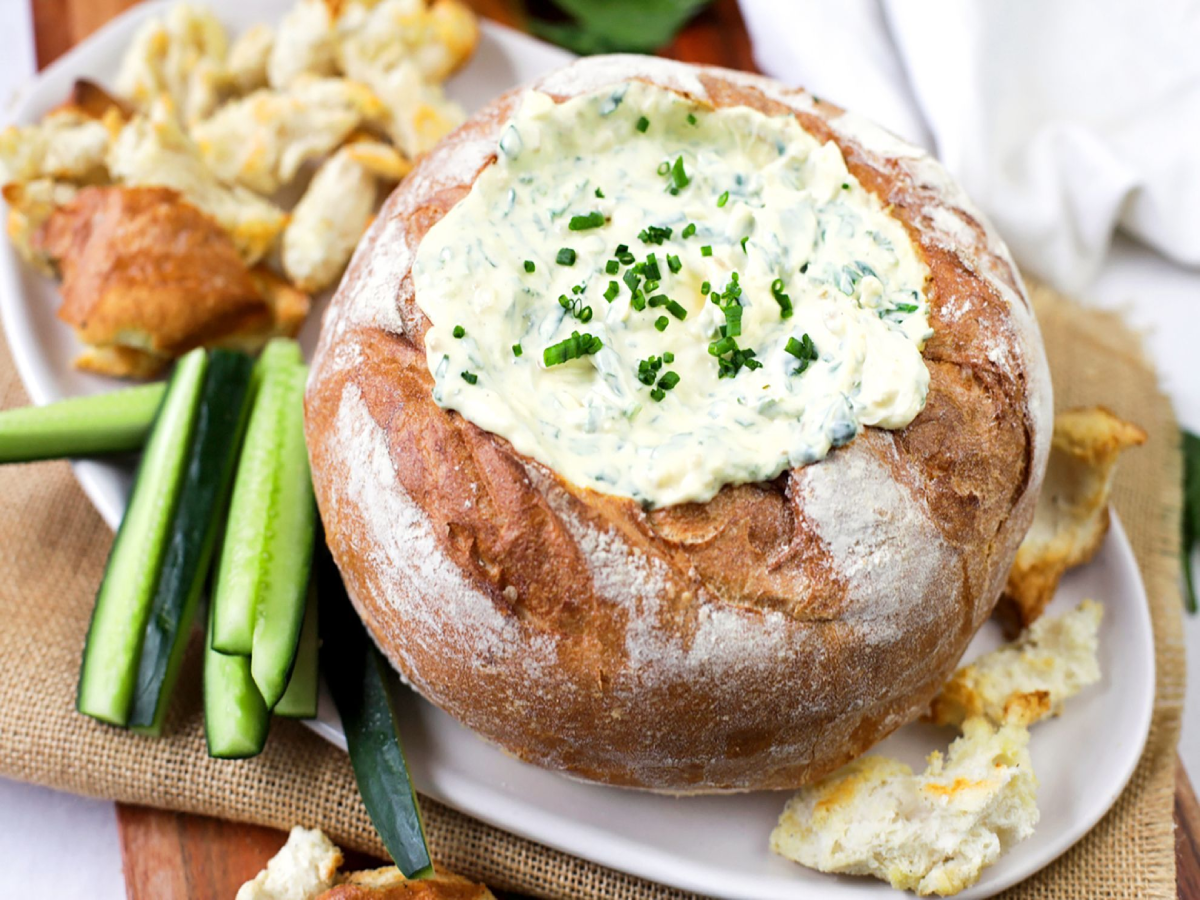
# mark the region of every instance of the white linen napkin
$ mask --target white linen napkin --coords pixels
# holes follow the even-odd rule
[[[1092,282],[1117,227],[1179,263],[1200,267],[1200,3],[1193,0],[795,0],[740,0],[758,65],[766,73],[868,117],[936,154],[1001,231],[1022,267],[1066,291],[1077,291]]]

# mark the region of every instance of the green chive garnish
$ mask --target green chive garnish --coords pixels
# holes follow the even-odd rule
[[[673,186],[677,189],[681,190],[690,183],[690,179],[685,170],[682,156],[678,156],[672,167],[670,168]]]
[[[564,247],[557,252],[556,261],[559,265],[570,266],[574,266],[577,256],[576,252],[571,248]]]
[[[711,290],[711,285],[709,281],[705,280],[701,286],[701,295],[708,295]]]
[[[644,310],[646,306],[646,299],[644,294],[639,290],[635,290],[631,300],[631,305],[635,310],[640,311]]]
[[[568,226],[571,231],[581,231],[603,226],[605,223],[605,216],[596,210],[585,215],[576,215],[571,218]]]
[[[695,224],[689,222],[684,228],[682,232],[682,238],[688,238],[692,236],[696,233],[696,228]]]
[[[593,311],[591,305],[583,307],[576,315],[578,320],[585,323],[591,320],[593,316]]]
[[[680,259],[677,255],[667,255],[667,262],[669,270],[673,273],[677,273],[681,270],[682,266]]]
[[[782,279],[775,279],[771,285],[771,291],[773,296],[780,307],[781,311],[781,319],[786,319],[792,317],[793,313],[793,306],[791,301],[789,295],[783,292],[783,283]]]
[[[670,163],[665,161],[659,164],[657,169],[657,173],[661,176],[667,175],[671,168]]]
[[[615,300],[619,293],[619,286],[617,282],[610,280],[606,289],[603,295],[606,300],[611,303]]]
[[[535,270],[535,263],[531,260],[524,260],[524,268],[526,273],[533,273]]]
[[[650,252],[646,259],[644,267],[644,274],[648,281],[657,281],[661,280],[661,272],[658,266],[655,254]]]
[[[741,247],[744,253],[748,252],[746,246],[748,240],[748,236],[744,236],[740,241]]]
[[[611,259],[606,262],[605,270],[607,274],[614,275],[619,271],[619,262],[615,259]]]
[[[687,310],[679,303],[672,299],[668,299],[664,305],[667,310],[678,320],[684,320],[687,316]]]
[[[687,122],[692,125],[696,125],[698,120],[694,114],[689,113],[687,116]]]
[[[661,378],[658,383],[658,387],[664,390],[670,390],[677,386],[680,380],[680,376],[675,371],[667,371]],[[664,361],[666,356],[668,354],[664,354]]]
[[[649,226],[638,233],[638,237],[643,243],[661,245],[665,240],[670,238],[672,234],[672,228],[664,226]]]
[[[899,312],[906,313],[915,312],[919,308],[917,304],[902,303],[895,306],[895,310]]]
[[[640,282],[640,278],[633,269],[628,269],[621,278],[629,288],[632,293],[636,293]]]
[[[455,325],[452,332],[454,338],[459,339],[465,336],[465,331],[464,327],[460,325]]]
[[[476,374],[469,371],[464,371],[460,373],[463,380],[472,385],[476,384],[478,380],[478,376]]]
[[[645,116],[641,116],[636,123],[636,127],[639,132],[645,133],[650,125],[650,121]]]
[[[703,257],[712,257],[712,247],[709,245],[705,245],[701,247],[701,253]]]
[[[725,191],[720,195],[716,204],[718,208],[723,208],[729,200],[729,192]]]
[[[547,367],[560,364],[587,355],[594,354],[604,347],[600,338],[586,333],[582,335],[576,331],[568,338],[556,344],[546,347],[543,352],[544,363]]]
[[[661,402],[665,397],[665,391],[659,388],[654,388],[650,393],[651,398],[656,402]]]
[[[809,335],[805,333],[800,340],[789,336],[785,346],[785,351],[800,361],[800,365],[791,373],[795,375],[801,374],[809,367],[810,363],[818,359],[818,352]]]
[[[669,321],[666,316],[659,316],[654,323],[654,327],[660,332],[664,331],[668,327]]]
[[[520,357],[523,353],[523,349],[520,343],[512,345],[512,352],[515,357]]]
[[[675,358],[673,352],[668,351],[663,354],[662,358],[665,363],[669,364],[674,362]]]
[[[594,192],[595,197],[602,199],[606,198],[603,192],[598,186]]]

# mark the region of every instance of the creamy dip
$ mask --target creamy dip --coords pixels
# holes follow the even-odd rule
[[[424,342],[437,401],[578,485],[635,499],[649,507],[708,500],[725,484],[766,481],[788,468],[818,461],[865,425],[894,429],[907,425],[923,407],[929,381],[920,350],[931,334],[924,285],[928,272],[903,227],[850,173],[835,143],[821,144],[789,115],[770,117],[748,107],[713,109],[666,90],[634,81],[556,104],[548,95],[530,91],[500,136],[496,161],[481,172],[469,193],[423,237],[414,264],[415,299],[432,324]]]

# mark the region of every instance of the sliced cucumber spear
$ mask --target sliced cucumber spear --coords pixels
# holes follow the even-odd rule
[[[142,641],[179,491],[207,362],[203,349],[196,349],[180,359],[174,369],[141,462],[126,512],[117,534],[97,596],[84,651],[77,694],[77,708],[82,713],[118,725],[126,725],[137,676]]]
[[[322,541],[316,550],[317,583],[322,627],[321,666],[340,715],[359,792],[373,824],[397,867],[408,878],[423,878],[434,872],[420,813],[418,799],[403,752],[399,732],[396,697],[402,689],[393,670],[370,641],[347,596],[339,574]]]
[[[286,690],[272,711],[276,715],[293,718],[313,718],[317,716],[318,696],[318,654],[319,648],[317,600],[315,586],[311,580],[294,664]]]
[[[46,459],[93,456],[135,451],[144,445],[166,390],[166,383],[154,383],[93,396],[77,397],[42,406],[29,406],[0,412],[0,463],[26,462]]]
[[[270,717],[267,708],[252,679],[249,658],[219,653],[211,648],[212,615],[210,610],[209,627],[205,638],[203,688],[206,742],[210,756],[225,759],[240,759],[257,755],[264,747],[268,734]]]
[[[170,539],[157,582],[144,635],[137,681],[128,724],[143,733],[160,734],[198,602],[209,570],[218,527],[227,502],[244,422],[253,365],[248,355],[226,350],[212,351],[200,398],[180,494],[170,530]]]

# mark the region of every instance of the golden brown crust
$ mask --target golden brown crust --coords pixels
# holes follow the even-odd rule
[[[86,187],[69,203],[55,210],[31,241],[33,248],[56,262],[61,273],[63,302],[58,314],[90,348],[78,361],[79,367],[116,376],[143,377],[154,375],[175,357],[197,346],[233,345],[252,349],[275,333],[296,334],[308,310],[308,298],[267,273],[247,269],[228,234],[217,223],[168,188]]]
[[[336,886],[318,896],[315,900],[494,900],[494,896],[486,886],[454,874],[438,873],[421,880],[407,880],[395,866],[351,873]]]
[[[1040,343],[1016,270],[984,224],[924,158],[880,156],[841,132],[841,111],[754,76],[628,56],[583,61],[539,83],[558,99],[635,76],[718,106],[745,104],[771,114],[792,113],[817,137],[838,142],[855,177],[893,206],[928,262],[934,336],[924,351],[932,380],[926,409],[900,433],[870,429],[820,463],[786,473],[770,484],[726,487],[713,501],[645,512],[635,502],[578,488],[433,401],[423,347],[428,323],[412,298],[411,258],[422,236],[470,187],[519,97],[515,91],[494,101],[432,152],[394,194],[360,247],[326,318],[307,397],[306,422],[316,490],[330,545],[364,620],[380,645],[417,690],[472,728],[523,759],[602,782],[678,792],[792,787],[823,776],[921,712],[991,610],[1030,516],[1044,462],[1049,390]]]

